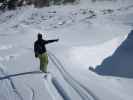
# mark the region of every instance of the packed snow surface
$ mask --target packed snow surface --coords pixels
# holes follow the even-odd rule
[[[132,0],[111,0],[107,1],[103,0],[97,0],[97,2],[93,2],[85,0],[81,0],[80,4],[70,5],[66,5],[46,7],[38,9],[31,6],[27,6],[22,8],[19,8],[13,11],[7,11],[3,13],[0,13],[0,100],[67,100],[133,100],[133,82],[132,59],[133,51],[132,32],[131,32],[133,24],[132,16],[133,14],[133,4]],[[48,70],[50,73],[47,78],[44,78],[44,74],[39,71],[39,60],[35,58],[33,48],[34,42],[37,38],[37,33],[42,33],[45,39],[52,39],[59,38],[59,42],[54,43],[47,45],[47,49],[49,57],[49,61]],[[90,67],[94,68],[94,71],[90,71],[89,68]]]

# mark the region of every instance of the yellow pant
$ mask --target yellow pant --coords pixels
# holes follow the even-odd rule
[[[40,69],[41,71],[46,73],[47,71],[48,60],[48,56],[47,53],[42,53],[44,54],[39,54],[40,65]]]

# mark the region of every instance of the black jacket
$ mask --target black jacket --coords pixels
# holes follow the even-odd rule
[[[58,39],[51,40],[47,40],[39,39],[37,40],[36,40],[34,44],[34,48],[35,56],[38,57],[38,55],[46,52],[46,49],[45,45],[53,42],[58,41]]]

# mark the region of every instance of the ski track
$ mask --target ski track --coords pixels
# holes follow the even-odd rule
[[[48,54],[49,52],[49,57],[51,60],[55,65],[60,72],[67,83],[79,94],[82,99],[83,100],[99,100],[97,96],[93,94],[90,90],[83,85],[72,77],[64,68],[62,64],[58,58],[53,54],[51,54],[53,53],[49,51]]]
[[[64,100],[71,100],[71,99],[68,95],[66,91],[64,89],[60,84],[58,80],[56,78],[52,78],[52,82],[56,89],[57,89],[58,93],[60,93],[60,94]]]
[[[63,77],[66,82],[78,93],[82,100],[99,100],[92,92],[79,82],[72,77],[64,68],[62,64],[58,58],[52,53],[49,50],[49,57],[50,59],[57,68]],[[41,73],[39,74],[43,73],[39,71],[34,71],[21,73],[9,75],[7,74],[6,73],[2,68],[0,68],[0,72],[5,76],[1,77],[0,76],[0,80],[8,79],[10,83],[13,90],[13,91],[20,100],[24,100],[23,98],[17,89],[11,77],[21,76],[22,75],[33,74],[37,74]],[[52,82],[52,84],[56,90],[57,90],[59,95],[65,100],[72,100],[64,89],[61,85],[59,81],[54,77],[52,77],[50,81]],[[32,93],[31,100],[35,100],[35,93],[34,89],[29,87],[29,88]],[[47,89],[51,96],[52,96],[53,100],[56,100],[56,96],[52,94],[51,95],[52,91],[49,89]],[[48,80],[45,80],[46,82],[45,86],[46,84],[48,85]],[[50,86],[48,86],[49,87],[50,89]]]
[[[75,84],[74,85],[72,81],[71,83],[71,80],[67,78],[64,74],[64,71],[63,73],[61,69],[58,69],[61,73],[66,82],[68,82],[68,83],[80,96],[83,100],[86,100],[87,97],[89,96],[87,96],[82,92],[81,91],[79,88],[79,86],[78,88]],[[50,58],[54,64],[58,67],[58,64],[53,60],[54,59],[50,57]],[[90,100],[88,98],[87,100]]]
[[[19,92],[18,91],[13,81],[10,77],[6,78],[8,79],[10,83],[14,93],[17,95],[20,100],[23,100],[23,98]],[[7,76],[7,75],[2,68],[0,68],[0,72],[5,76]]]
[[[32,94],[31,97],[31,99],[29,100],[35,100],[35,92],[33,88],[29,86],[27,86],[30,90]]]
[[[44,83],[45,81],[45,87],[47,90],[49,94],[52,98],[52,100],[56,100],[55,94],[54,96],[52,93],[50,87],[47,80],[45,78]]]
[[[64,71],[63,71],[59,68],[57,67],[59,67],[57,63],[53,60],[53,59],[49,54],[49,57],[56,66],[61,73],[66,82],[68,82],[68,83],[80,96],[83,100],[86,100],[87,97],[89,96],[87,96],[82,92],[81,91],[79,88],[80,87],[75,86],[77,85],[73,83],[70,79],[71,78],[68,79],[64,73]],[[87,100],[90,100],[88,98]]]
[[[57,98],[57,94],[58,95],[62,96],[59,94],[61,92],[57,91],[56,91],[56,95],[54,91],[55,90],[56,90],[56,86],[55,88],[54,84],[52,84],[52,82],[53,78],[51,76],[51,79],[48,75],[47,78],[43,81],[45,81],[45,86],[49,94],[51,95],[52,99],[53,100],[62,100],[64,98],[59,98],[61,99]],[[54,90],[52,89],[54,88]]]

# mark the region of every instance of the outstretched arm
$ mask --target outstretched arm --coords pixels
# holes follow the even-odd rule
[[[60,40],[58,39],[54,39],[52,40],[46,40],[46,44],[50,43],[57,42]]]

